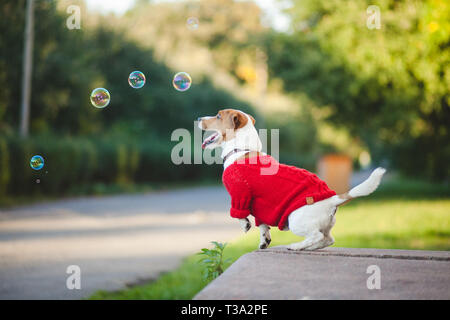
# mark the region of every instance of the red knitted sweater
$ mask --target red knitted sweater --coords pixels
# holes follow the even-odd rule
[[[336,194],[334,190],[329,189],[325,182],[321,180],[314,174],[306,170],[291,166],[280,164],[269,155],[247,158],[244,164],[242,159],[230,165],[225,169],[222,179],[225,186],[231,197],[231,208],[230,213],[231,217],[240,219],[245,218],[250,214],[254,216],[256,225],[265,224],[272,226],[277,226],[281,230],[285,227],[289,214],[302,206],[326,199]],[[267,174],[267,169],[272,166],[274,174]],[[274,166],[278,166],[277,172]]]

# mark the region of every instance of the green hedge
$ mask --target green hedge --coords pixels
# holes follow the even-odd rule
[[[176,143],[163,143],[156,140],[148,139],[140,141],[107,138],[37,137],[22,139],[15,137],[0,137],[0,197],[43,194],[50,195],[64,195],[97,184],[125,185],[151,183],[162,183],[211,179],[220,180],[221,165],[174,165],[170,159],[172,146]],[[33,170],[29,164],[31,157],[37,154],[43,156],[45,163],[44,168],[38,171]],[[35,182],[39,179],[40,183]]]

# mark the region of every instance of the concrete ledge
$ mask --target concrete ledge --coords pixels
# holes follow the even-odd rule
[[[444,251],[427,251],[338,248],[334,247],[311,252],[305,251],[290,251],[280,246],[248,253],[240,258],[219,277],[197,294],[194,299],[246,299],[250,300],[269,299],[450,299],[450,252]],[[367,280],[373,273],[367,273],[367,267],[374,264],[380,268],[381,278],[381,289],[367,289]]]

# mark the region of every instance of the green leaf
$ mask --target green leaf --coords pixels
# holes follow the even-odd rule
[[[223,262],[223,252],[227,243],[222,243],[215,241],[211,241],[215,248],[209,249],[203,248],[199,254],[206,256],[198,261],[205,266],[202,276],[204,280],[212,280],[218,277],[222,273],[224,268],[224,264],[230,262],[232,259],[227,259]]]
[[[202,263],[210,263],[214,261],[210,259],[209,259],[204,259],[203,258]]]

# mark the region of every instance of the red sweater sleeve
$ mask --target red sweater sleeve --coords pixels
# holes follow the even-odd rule
[[[223,182],[225,186],[231,197],[231,208],[230,213],[231,217],[241,219],[245,218],[251,214],[251,200],[252,200],[250,188],[248,183],[245,179],[243,174],[240,171],[239,165],[233,164],[224,171],[223,178]]]

